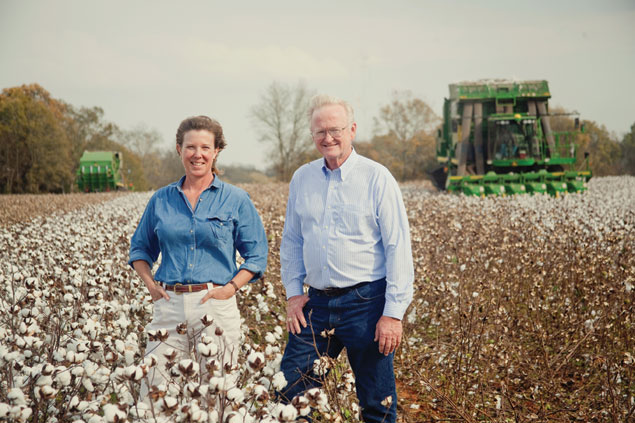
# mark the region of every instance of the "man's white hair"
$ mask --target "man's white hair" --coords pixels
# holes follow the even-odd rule
[[[354,120],[354,112],[352,106],[347,102],[339,98],[332,96],[324,94],[320,94],[313,97],[312,98],[309,103],[308,116],[309,122],[310,124],[314,112],[318,109],[325,106],[330,105],[339,105],[344,108],[346,113],[349,126],[353,124]]]

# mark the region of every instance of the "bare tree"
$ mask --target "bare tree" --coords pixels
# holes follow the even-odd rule
[[[433,132],[440,122],[440,118],[433,111],[423,100],[413,97],[410,91],[399,92],[395,91],[391,103],[381,108],[378,117],[374,117],[375,129],[375,135],[372,143],[375,144],[375,149],[386,150],[382,157],[385,164],[395,175],[401,181],[422,177],[425,173],[423,168],[434,157],[434,139]]]
[[[160,149],[163,139],[160,133],[155,129],[150,129],[144,124],[138,124],[132,129],[119,131],[118,137],[121,143],[139,156],[143,169],[143,173],[150,189],[157,189],[166,184],[173,181],[174,178],[168,179],[166,183],[166,177],[174,176],[174,172],[168,172],[167,169],[172,169],[175,157],[180,171],[181,169],[180,162],[174,148],[163,151]],[[176,173],[177,178],[181,176],[180,172]]]
[[[313,94],[306,87],[301,81],[295,88],[274,81],[261,97],[260,103],[251,109],[250,115],[259,135],[259,141],[270,144],[270,154],[269,159],[278,179],[284,181],[288,181],[297,167],[309,159],[311,148],[311,140],[307,115],[309,101]]]
[[[391,103],[381,108],[379,116],[374,119],[377,133],[381,133],[394,136],[399,141],[403,143],[407,142],[421,132],[430,133],[434,130],[441,120],[423,100],[413,97],[411,91],[395,91]]]

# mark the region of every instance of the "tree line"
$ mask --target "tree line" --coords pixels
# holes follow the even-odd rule
[[[37,83],[4,89],[0,95],[0,193],[65,193],[77,191],[76,173],[83,151],[118,151],[122,153],[122,172],[126,185],[140,191],[156,189],[179,179],[183,174],[183,168],[174,148],[161,148],[162,138],[157,131],[141,125],[129,130],[120,129],[115,123],[107,121],[101,108],[76,107],[54,97]],[[259,177],[267,178],[251,166],[230,166],[225,170],[234,183],[249,182]]]
[[[381,107],[374,119],[374,128],[370,139],[364,140],[357,139],[353,144],[358,152],[386,166],[399,182],[428,178],[428,173],[436,166],[436,134],[442,119],[422,100],[414,97],[410,91],[394,92],[390,103]],[[309,100],[314,93],[301,83],[294,87],[274,82],[263,93],[258,104],[251,109],[251,117],[260,134],[260,140],[270,146],[269,158],[272,171],[279,180],[288,181],[299,166],[311,159],[318,157],[311,140],[307,116]],[[594,176],[601,176],[625,174],[635,175],[635,123],[631,126],[630,131],[620,140],[603,125],[590,120],[582,120],[585,130],[577,136],[578,152],[578,163],[583,166],[585,153],[589,154],[590,167]],[[554,131],[574,130],[575,120],[565,109],[554,108],[550,111]]]
[[[162,140],[159,132],[141,125],[129,130],[120,129],[115,123],[107,121],[101,108],[76,107],[53,97],[38,83],[3,89],[0,95],[0,190],[4,193],[76,192],[75,173],[84,150],[122,151],[123,157],[123,175],[126,183],[141,191],[158,188],[179,179],[183,173],[181,163],[173,148],[161,148]],[[266,174],[250,166],[221,166],[224,179],[234,183],[259,182],[272,180],[288,181],[300,165],[319,157],[311,139],[307,116],[309,99],[315,94],[302,83],[292,86],[274,82],[261,95],[258,103],[250,108],[249,114],[260,141],[270,147],[265,160],[270,166]],[[386,166],[399,181],[426,179],[426,172],[435,166],[435,136],[441,120],[425,102],[408,92],[395,92],[390,103],[381,107],[374,119],[371,138],[355,140],[354,145],[358,152]],[[623,174],[635,175],[635,123],[621,141],[604,126],[586,119],[586,131],[578,136],[579,152],[589,152],[591,168],[595,176]],[[553,122],[554,130],[563,130],[573,126],[573,119],[560,112]]]

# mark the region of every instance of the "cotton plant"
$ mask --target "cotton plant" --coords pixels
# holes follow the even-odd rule
[[[139,400],[140,384],[159,361],[142,347],[150,336],[169,344],[167,329],[146,334],[142,330],[151,316],[152,306],[144,286],[127,267],[128,240],[135,227],[128,216],[140,214],[148,199],[147,194],[133,194],[96,207],[76,210],[70,213],[36,218],[31,222],[15,228],[15,237],[9,232],[0,234],[3,251],[10,255],[0,269],[0,310],[6,312],[0,320],[0,363],[5,370],[0,375],[0,418],[26,422],[35,413],[52,421],[67,421],[80,419],[85,422],[145,421],[159,417],[184,421],[285,421],[308,412],[306,401],[287,405],[280,405],[274,392],[285,388],[286,381],[280,369],[285,332],[279,324],[271,325],[258,344],[246,337],[237,361],[228,364],[223,356],[222,333],[203,337],[185,353],[167,350],[174,360],[168,360],[170,382],[151,389],[149,402]],[[280,296],[271,282],[265,281],[256,291],[252,283],[241,294],[246,296],[250,290],[258,300],[258,312],[274,323],[284,321],[279,305],[271,306]]]

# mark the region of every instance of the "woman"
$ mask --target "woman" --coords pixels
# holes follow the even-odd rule
[[[151,198],[131,240],[129,262],[145,284],[154,302],[154,316],[146,331],[166,328],[169,332],[169,338],[164,342],[149,340],[146,350],[146,354],[153,353],[160,361],[148,375],[150,386],[158,385],[169,379],[163,365],[165,358],[163,352],[170,348],[186,356],[190,344],[187,337],[197,333],[215,336],[217,326],[222,328],[222,343],[225,348],[224,361],[237,358],[240,338],[240,318],[235,295],[242,286],[261,277],[265,269],[268,249],[265,232],[260,217],[246,192],[222,181],[217,177],[216,160],[219,153],[226,145],[221,126],[218,122],[205,116],[186,118],[179,126],[176,136],[176,149],[181,159],[186,174],[180,180],[158,190]],[[200,318],[208,313],[213,317],[214,324],[204,328]],[[161,263],[153,277],[151,268],[161,253]],[[236,249],[244,259],[244,263],[236,268]],[[177,331],[175,327],[187,321],[187,331]],[[141,394],[144,398],[148,392],[144,383]]]

